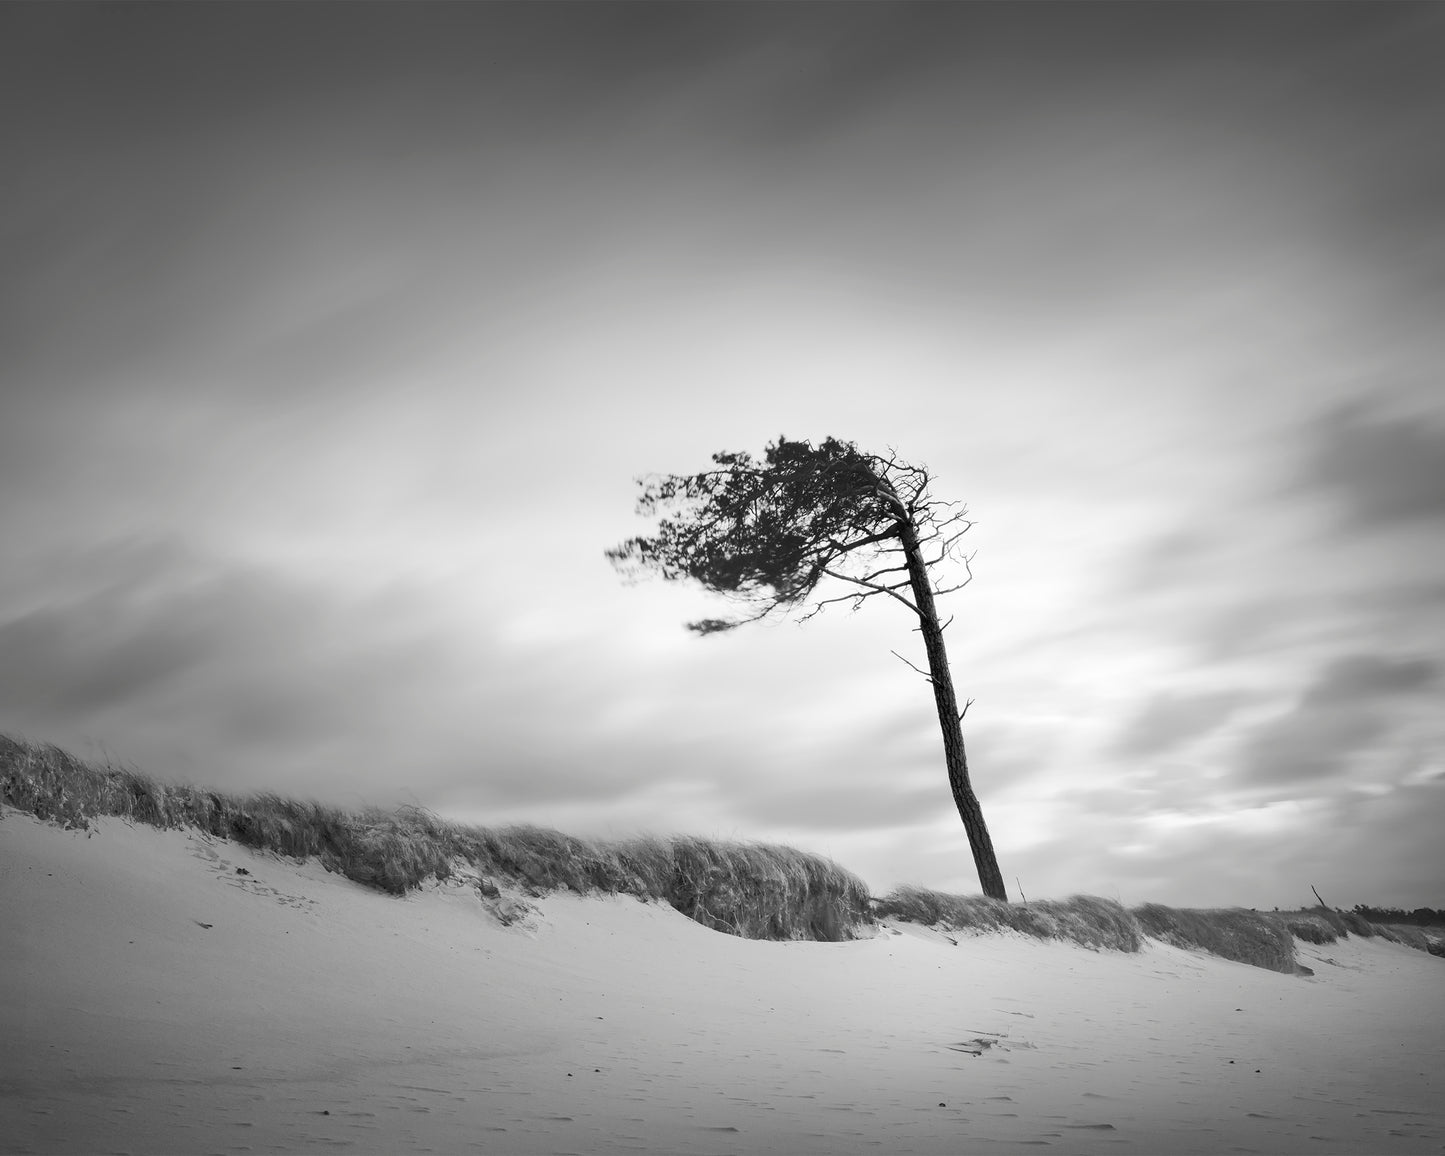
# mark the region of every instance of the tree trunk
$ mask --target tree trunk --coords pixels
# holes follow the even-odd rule
[[[915,528],[906,516],[899,521],[901,542],[904,549],[915,603],[920,613],[921,627],[944,745],[949,783],[962,821],[968,836],[982,889],[987,897],[1007,901],[1008,896],[982,810],[970,782],[961,725],[961,717],[951,677],[942,629],[939,622],[932,587]]]

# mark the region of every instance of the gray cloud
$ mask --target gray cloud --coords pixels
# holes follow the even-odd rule
[[[1385,415],[1356,404],[1330,413],[1316,424],[1299,481],[1302,486],[1323,490],[1338,501],[1348,522],[1366,527],[1445,518],[1445,424]]]
[[[321,597],[299,598],[252,568],[232,568],[207,560],[176,542],[126,542],[75,552],[64,569],[56,568],[57,590],[36,589],[12,595],[13,600],[40,604],[0,624],[4,645],[3,688],[7,709],[51,713],[60,718],[91,713],[153,697],[225,656],[291,655],[318,621]]]
[[[1402,700],[1411,700],[1436,682],[1441,667],[1425,658],[1391,658],[1372,655],[1351,655],[1336,660],[1320,674],[1291,711],[1259,725],[1247,736],[1239,762],[1240,777],[1255,785],[1317,783],[1333,778],[1350,767],[1354,757],[1390,732],[1393,719],[1391,708]]]
[[[783,784],[772,789],[751,790],[728,809],[754,826],[760,825],[807,830],[853,832],[922,824],[952,810],[953,804],[941,761],[935,783],[915,786],[899,786],[886,768],[879,766],[869,781],[856,778],[839,784],[826,767],[806,769],[796,784]]]
[[[1299,405],[1341,365],[1438,365],[1397,335],[1438,312],[1440,16],[1426,7],[1022,13],[1000,7],[371,6],[342,22],[315,6],[174,8],[0,5],[0,125],[9,164],[0,245],[0,542],[0,725],[68,744],[93,736],[148,771],[242,791],[260,787],[354,803],[405,796],[479,817],[752,832],[784,828],[879,847],[911,866],[923,831],[944,831],[948,878],[968,869],[926,689],[878,677],[908,626],[844,646],[816,621],[806,642],[760,630],[735,649],[672,649],[683,611],[649,615],[643,594],[615,598],[600,550],[631,531],[629,476],[643,468],[687,469],[709,451],[828,414],[865,442],[921,452],[992,519],[1000,509],[1037,549],[1008,575],[1007,544],[983,546],[979,587],[961,598],[956,654],[975,781],[1016,870],[1047,893],[1145,871],[1176,895],[1213,870],[1238,902],[1255,867],[1288,871],[1311,834],[1212,840],[1207,826],[1251,786],[1200,772],[1186,757],[1238,703],[1222,694],[1141,695],[1137,671],[1163,668],[1183,640],[1195,669],[1168,686],[1268,686],[1316,653],[1389,653],[1437,632],[1442,606],[1431,539],[1341,559],[1330,541],[1305,542],[1304,501],[1258,487],[1303,435],[1314,448],[1298,485],[1387,526],[1438,529],[1438,493],[1423,470],[1438,438],[1375,421],[1300,426]],[[1384,660],[1332,667],[1287,715],[1247,736],[1259,783],[1296,787],[1311,768],[1389,744],[1408,710],[1423,750],[1432,669]],[[1124,588],[1099,598],[1098,573],[1147,527],[1172,528]],[[1096,755],[1110,744],[1152,759],[1135,770]],[[132,531],[162,539],[97,549],[98,538]]]
[[[1307,691],[1300,706],[1313,709],[1349,701],[1370,701],[1390,698],[1423,689],[1433,684],[1440,672],[1439,664],[1427,658],[1390,658],[1371,655],[1349,655],[1336,660]]]
[[[20,616],[0,624],[0,714],[20,714],[63,719],[86,717],[144,698],[187,673],[203,660],[207,646],[182,623],[166,618],[119,622],[100,601],[77,607],[54,607]]]
[[[459,695],[489,677],[505,681],[484,663],[467,678],[445,629],[394,595],[347,596],[258,567],[209,557],[175,541],[118,542],[49,559],[50,583],[6,590],[5,604],[18,608],[0,623],[0,726],[72,742],[103,733],[108,746],[162,776],[278,788],[295,773],[321,774],[313,783],[398,773],[403,735],[432,725],[438,742],[453,738],[428,715],[429,700],[455,711]]]
[[[1236,690],[1193,694],[1162,693],[1156,696],[1122,729],[1114,745],[1114,750],[1121,755],[1132,756],[1155,755],[1172,750],[1194,738],[1207,734],[1224,725],[1238,708],[1251,697]]]

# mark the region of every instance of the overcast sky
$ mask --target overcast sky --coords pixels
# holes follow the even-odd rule
[[[835,435],[930,466],[937,495],[969,504],[975,581],[945,604],[973,774],[1011,892],[1243,906],[1370,903],[1445,906],[1445,382],[1445,92],[1441,6],[9,5],[0,17],[0,729],[196,784],[315,797],[347,806],[412,802],[465,822],[534,822],[581,834],[684,833],[785,842],[831,855],[881,891],[905,880],[970,893],[978,882],[947,784],[929,687],[888,651],[924,661],[904,610],[884,604],[698,639],[681,625],[727,608],[687,587],[620,582],[603,551],[649,526],[633,509],[638,474],[702,469],[713,451]]]

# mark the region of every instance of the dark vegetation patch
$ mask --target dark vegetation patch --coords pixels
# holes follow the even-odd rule
[[[748,938],[844,940],[870,924],[867,887],[862,880],[824,858],[785,847],[684,837],[595,842],[528,825],[496,829],[453,825],[418,807],[353,812],[267,793],[244,796],[161,783],[128,768],[93,766],[52,745],[27,743],[0,734],[0,801],[67,828],[86,828],[97,817],[114,816],[162,828],[192,828],[260,850],[297,858],[316,858],[330,870],[392,895],[403,895],[429,879],[448,879],[460,863],[473,868],[491,891],[500,879],[537,895],[558,891],[633,895],[645,900],[663,900],[705,926]]]
[[[589,840],[534,826],[487,828],[451,824],[418,807],[354,812],[266,793],[245,796],[161,783],[130,768],[91,765],[50,744],[34,744],[0,734],[0,801],[63,827],[85,829],[98,817],[113,816],[162,828],[191,828],[259,850],[299,859],[310,858],[359,883],[398,896],[466,867],[477,876],[482,899],[497,900],[499,881],[536,896],[563,890],[583,894],[625,894],[664,902],[709,928],[748,938],[840,941],[868,933],[877,917],[957,932],[994,933],[1005,930],[1107,950],[1138,952],[1146,936],[1283,973],[1295,972],[1294,938],[1322,945],[1350,935],[1379,936],[1445,955],[1440,928],[1371,922],[1361,913],[1323,908],[1268,914],[1239,909],[1189,910],[1150,903],[1130,910],[1111,900],[1086,895],[1018,904],[902,886],[882,899],[871,899],[862,880],[827,859],[787,847],[686,837]]]
[[[1296,938],[1317,945],[1322,945],[1337,942],[1340,935],[1333,923],[1312,913],[1285,913],[1278,917],[1290,934]]]
[[[1178,947],[1203,950],[1228,959],[1287,974],[1296,972],[1293,936],[1283,924],[1269,915],[1243,909],[1180,909],[1147,903],[1132,910],[1149,935]]]
[[[920,924],[942,930],[984,933],[1011,930],[1037,938],[1071,941],[1091,948],[1136,952],[1144,941],[1137,921],[1118,902],[1081,894],[1065,900],[1036,900],[1027,904],[1013,904],[981,896],[960,896],[907,885],[874,902],[876,916]]]

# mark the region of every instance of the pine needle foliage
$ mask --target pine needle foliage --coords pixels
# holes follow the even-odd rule
[[[795,607],[807,599],[832,566],[857,549],[896,538],[895,516],[881,492],[881,460],[858,450],[854,444],[829,437],[817,446],[780,437],[757,461],[748,452],[721,452],[711,455],[715,469],[689,474],[643,478],[637,512],[651,517],[669,509],[673,515],[660,517],[654,535],[632,537],[607,554],[628,575],[654,573],[668,580],[691,579],[706,588],[760,608],[753,618]],[[688,627],[704,635],[732,628],[740,622],[706,618]]]

